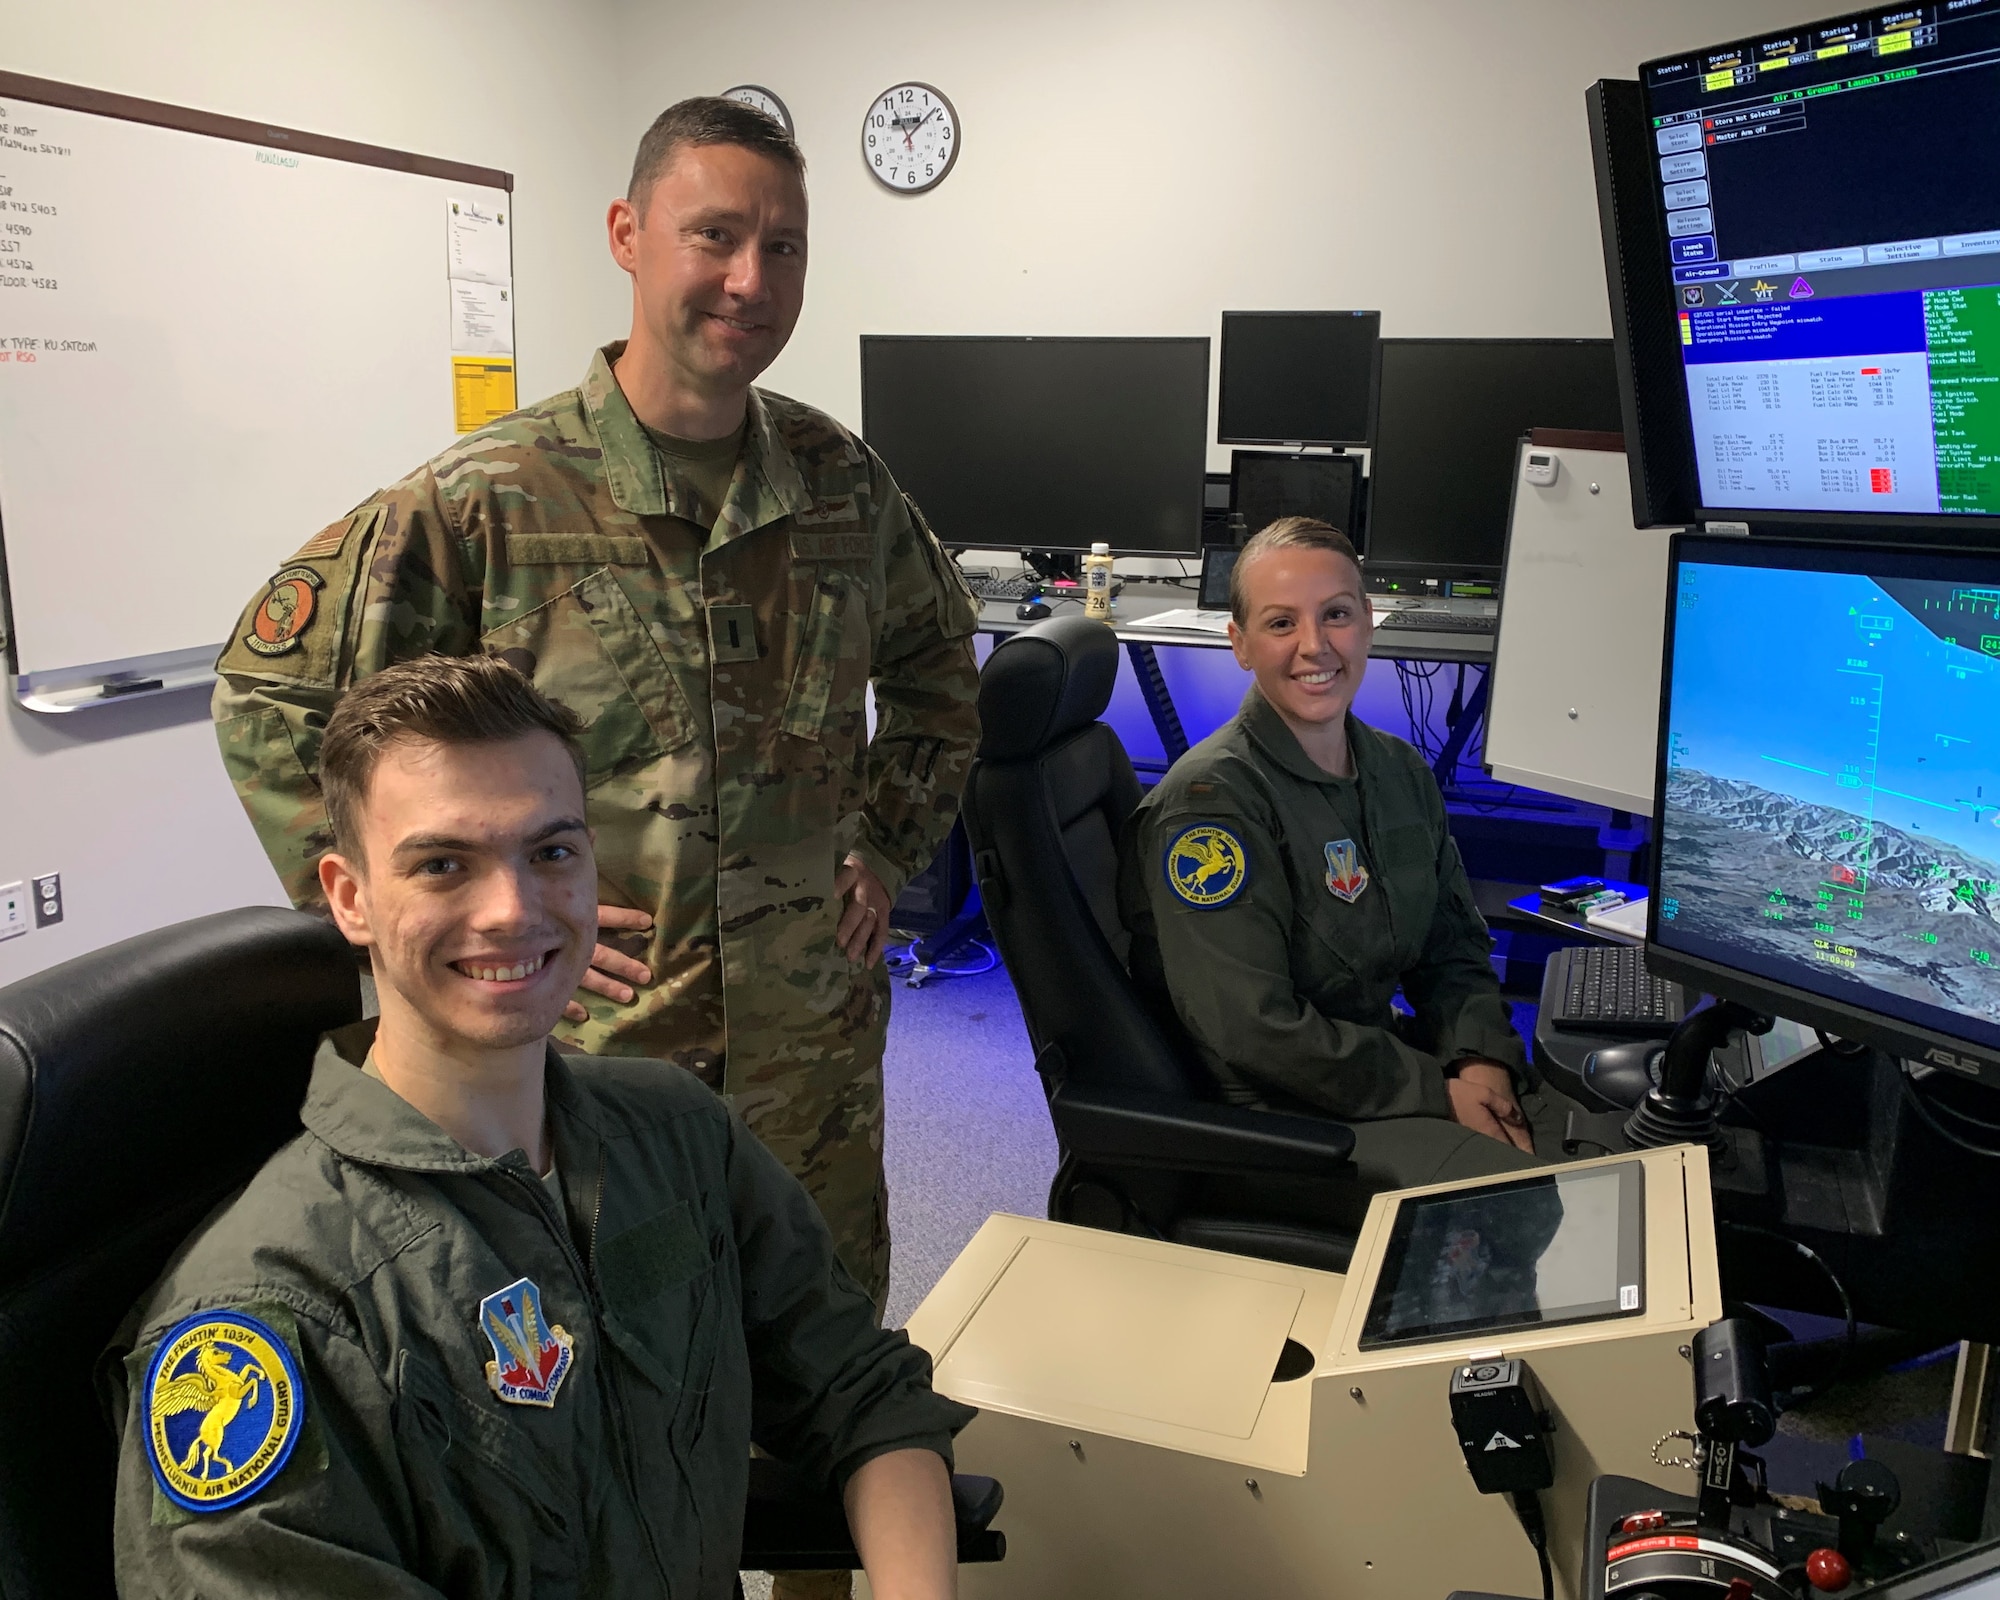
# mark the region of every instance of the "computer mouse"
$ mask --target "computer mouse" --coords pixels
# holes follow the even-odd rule
[[[1656,1038],[1641,1038],[1597,1049],[1584,1058],[1581,1077],[1591,1091],[1615,1108],[1634,1108],[1659,1081],[1666,1043]]]
[[[1039,600],[1028,600],[1017,606],[1016,617],[1025,621],[1033,621],[1045,619],[1052,615],[1052,608],[1047,604]]]

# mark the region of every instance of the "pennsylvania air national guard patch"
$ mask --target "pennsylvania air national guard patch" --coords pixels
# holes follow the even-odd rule
[[[1180,898],[1191,906],[1214,909],[1232,902],[1247,884],[1248,856],[1242,842],[1230,830],[1215,824],[1196,824],[1179,832],[1166,850],[1163,867],[1167,883]]]
[[[305,1389],[289,1345],[265,1323],[238,1311],[205,1312],[181,1321],[164,1335],[148,1368],[143,1392],[153,1474],[163,1493],[177,1505],[194,1512],[222,1511],[248,1500],[282,1469],[298,1440],[304,1420]]]
[[[552,1407],[557,1392],[573,1361],[573,1339],[562,1327],[546,1324],[536,1284],[524,1277],[480,1302],[479,1320],[496,1357],[486,1365],[487,1380],[501,1400],[511,1403]]]

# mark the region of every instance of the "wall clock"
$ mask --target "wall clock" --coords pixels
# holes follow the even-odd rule
[[[791,135],[796,136],[796,131],[788,109],[776,94],[762,86],[748,84],[736,86],[723,91],[721,98],[736,101],[762,112],[775,120]]]
[[[962,131],[954,107],[939,90],[919,82],[906,82],[884,91],[870,106],[863,123],[862,154],[871,174],[886,187],[899,193],[919,193],[935,187],[950,172],[958,153]]]

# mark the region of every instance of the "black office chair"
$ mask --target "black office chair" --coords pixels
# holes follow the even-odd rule
[[[1329,1270],[1345,1270],[1363,1197],[1355,1190],[1351,1130],[1335,1121],[1224,1104],[1172,1018],[1154,1013],[1130,981],[1115,891],[1117,840],[1141,793],[1118,735],[1100,721],[1115,683],[1119,653],[1112,629],[1083,617],[1064,615],[1024,631],[997,645],[980,676],[982,741],[969,775],[963,810],[987,917],[1017,991],[1062,1151],[1048,1206],[1051,1218]]]
[[[319,1035],[362,1015],[353,953],[328,923],[290,910],[247,907],[135,937],[0,990],[0,1375],[0,1600],[111,1600],[111,1527],[117,1444],[102,1418],[91,1376],[102,1348],[186,1234],[300,1127],[298,1117]],[[754,1462],[741,1565],[756,1570],[858,1566],[839,1501],[768,1462]],[[1005,1540],[988,1526],[1001,1498],[993,1479],[954,1478],[961,1560],[1000,1560]]]

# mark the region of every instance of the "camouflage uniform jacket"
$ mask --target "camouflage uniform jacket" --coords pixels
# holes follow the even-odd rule
[[[696,522],[696,494],[668,472],[615,381],[616,344],[595,357],[582,385],[477,432],[311,539],[251,604],[220,662],[214,709],[227,770],[293,901],[317,904],[316,859],[331,843],[314,775],[324,720],[344,686],[401,658],[486,650],[514,663],[585,721],[588,801],[605,903],[639,907],[655,917],[654,933],[616,941],[651,967],[656,980],[631,1007],[588,996],[591,1021],[561,1035],[578,1049],[671,1058],[736,1096],[796,1062],[852,1075],[879,1061],[887,978],[852,966],[835,946],[834,872],[853,849],[894,893],[929,861],[951,825],[977,735],[972,634],[978,609],[955,568],[877,457],[826,415],[781,396],[752,390],[743,454],[714,529]],[[878,727],[869,739],[865,696],[872,683]]]
[[[890,1449],[928,1447],[950,1460],[952,1436],[974,1413],[930,1390],[928,1358],[900,1333],[877,1331],[870,1302],[836,1260],[827,1230],[799,1186],[706,1088],[655,1063],[547,1056],[547,1104],[561,1202],[517,1150],[495,1160],[471,1153],[328,1045],[316,1061],[298,1135],[182,1248],[114,1344],[103,1371],[123,1439],[116,1496],[115,1559],[122,1596],[238,1600],[264,1595],[724,1600],[735,1589],[751,1442],[831,1485]],[[278,1425],[268,1403],[230,1414],[213,1453],[248,1487],[199,1512],[177,1505],[155,1484],[153,1422],[178,1410],[148,1379],[155,1348],[187,1317],[251,1316],[287,1345],[305,1402],[290,1455],[259,1470],[260,1445]],[[482,1310],[530,1283],[540,1315],[513,1329],[515,1345],[568,1345],[543,1398],[503,1400],[505,1326]]]
[[[1347,717],[1355,777],[1337,778],[1315,765],[1254,685],[1234,718],[1182,757],[1128,819],[1120,849],[1119,904],[1131,937],[1131,975],[1156,1006],[1177,1016],[1229,1100],[1361,1120],[1450,1114],[1446,1078],[1451,1062],[1472,1055],[1508,1066],[1522,1092],[1536,1085],[1490,964],[1490,939],[1471,893],[1435,779],[1411,745]],[[1218,844],[1220,869],[1193,893],[1174,869],[1192,834],[1192,845]],[[1391,1002],[1399,987],[1416,1014],[1398,1017]]]

